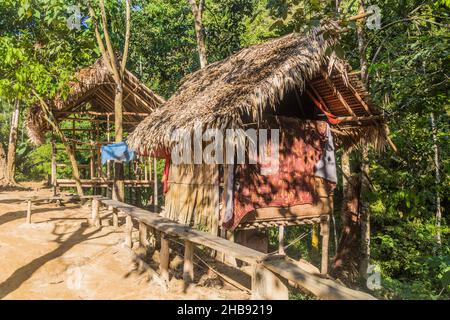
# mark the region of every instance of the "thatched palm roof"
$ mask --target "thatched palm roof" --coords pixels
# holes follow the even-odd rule
[[[75,74],[74,81],[69,83],[70,91],[68,97],[64,99],[59,96],[52,100],[47,102],[52,110],[57,120],[61,120],[69,116],[74,113],[80,113],[84,112],[92,114],[114,114],[115,84],[111,74],[104,62],[103,59],[99,59],[92,65],[80,70]],[[129,71],[125,70],[124,76],[123,109],[124,112],[123,119],[126,129],[130,130],[135,127],[126,124],[140,122],[144,117],[152,112],[166,100],[156,94],[142,83]],[[31,107],[26,121],[26,125],[29,137],[36,144],[40,144],[44,142],[44,132],[50,129],[44,118],[39,104]]]
[[[349,65],[337,58],[330,50],[338,41],[337,25],[329,24],[325,27],[317,28],[306,35],[292,34],[244,49],[221,61],[212,64],[188,76],[173,97],[139,124],[128,140],[130,146],[143,154],[161,148],[170,148],[170,135],[173,130],[193,128],[196,123],[201,122],[204,127],[215,128],[241,127],[248,123],[260,123],[277,105],[289,91],[296,90],[300,94],[311,94],[331,113],[339,118],[341,122],[335,131],[348,136],[346,140],[347,144],[355,144],[365,139],[380,143],[385,135],[380,111],[368,101],[368,94],[360,80],[358,74],[349,72]]]

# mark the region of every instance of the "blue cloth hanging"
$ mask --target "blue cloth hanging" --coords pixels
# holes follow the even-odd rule
[[[127,162],[133,160],[135,156],[134,151],[130,150],[126,142],[121,142],[113,144],[105,145],[101,147],[101,160],[103,165],[107,163],[108,160],[123,161]]]

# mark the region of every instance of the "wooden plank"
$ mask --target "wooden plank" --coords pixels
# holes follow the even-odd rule
[[[169,256],[170,254],[169,241],[164,233],[162,233],[161,235],[161,239],[160,260],[160,273],[162,278],[167,282],[169,281]]]
[[[184,240],[188,240],[196,244],[208,246],[210,248],[221,252],[225,252],[229,255],[235,258],[252,264],[261,260],[266,255],[263,253],[229,241],[225,239],[182,225],[171,220],[160,216],[156,213],[150,212],[118,201],[101,199],[102,204],[114,206],[120,211],[130,215],[134,218],[145,223],[149,226],[170,236],[177,237]]]
[[[287,281],[283,279],[278,275],[266,268],[261,264],[256,264],[253,266],[252,279],[252,300],[289,300]]]
[[[189,241],[185,241],[184,259],[183,274],[183,279],[185,283],[189,283],[193,281],[194,279],[194,265],[193,261],[194,255],[194,249],[195,247],[193,243]]]
[[[332,300],[376,300],[373,296],[363,292],[354,290],[341,285],[330,279],[323,278],[322,276],[311,273],[303,269],[298,265],[287,259],[276,259],[272,260],[266,260],[262,263],[266,268],[297,284],[304,289],[321,299]]]

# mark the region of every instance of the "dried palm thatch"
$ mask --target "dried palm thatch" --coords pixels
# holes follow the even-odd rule
[[[249,123],[256,123],[262,126],[265,117],[277,109],[279,103],[287,93],[296,90],[301,95],[311,91],[328,111],[347,123],[341,122],[340,128],[351,123],[351,127],[336,139],[349,146],[360,143],[364,139],[384,145],[384,126],[378,110],[368,102],[368,94],[355,73],[348,73],[350,67],[335,55],[332,49],[339,39],[339,27],[333,22],[310,31],[307,35],[292,34],[244,49],[221,61],[212,64],[186,77],[183,83],[174,96],[138,125],[128,140],[129,146],[140,153],[148,153],[161,148],[170,148],[170,136],[174,129],[192,129],[199,124],[204,128],[230,128],[243,127]],[[368,120],[375,115],[380,118]]]
[[[60,93],[53,100],[47,101],[57,121],[66,117],[72,113],[87,111],[101,114],[114,113],[115,83],[103,59],[99,59],[92,65],[82,69],[76,73],[73,81],[68,84],[69,88],[69,94],[65,99]],[[166,100],[156,94],[139,81],[131,72],[125,69],[124,78],[123,106],[124,114],[123,119],[125,123],[139,122],[143,115],[149,114]],[[38,145],[44,143],[44,132],[51,129],[44,117],[39,104],[31,106],[26,121],[26,128],[31,141]]]

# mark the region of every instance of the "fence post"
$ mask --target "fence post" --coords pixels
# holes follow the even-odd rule
[[[194,266],[193,262],[194,254],[194,248],[195,248],[193,243],[189,241],[185,241],[184,261],[183,272],[183,280],[187,283],[191,283],[194,279]]]
[[[112,223],[114,228],[117,229],[119,225],[118,222],[118,209],[113,207],[112,210]]]
[[[289,298],[287,285],[287,281],[266,268],[259,263],[253,264],[252,281],[251,289],[252,291],[252,300],[288,300]]]
[[[126,215],[125,238],[125,244],[130,248],[132,248],[132,231],[133,227],[132,218],[130,215]]]
[[[170,255],[169,241],[164,234],[165,233],[161,233],[161,239],[160,260],[160,270],[161,276],[167,283],[169,280],[169,253]]]
[[[28,224],[31,224],[31,218],[32,204],[31,200],[28,200],[27,203],[27,216],[26,220]]]
[[[329,238],[329,216],[327,215],[321,217],[320,228],[320,233],[322,237],[322,247],[321,268],[321,273],[323,274],[327,274],[328,270],[328,260]]]
[[[143,222],[139,222],[139,243],[141,247],[144,247],[148,245],[147,234],[147,226]]]
[[[91,223],[92,225],[97,227],[100,226],[99,213],[99,200],[94,198],[92,201],[92,206],[91,219]]]

